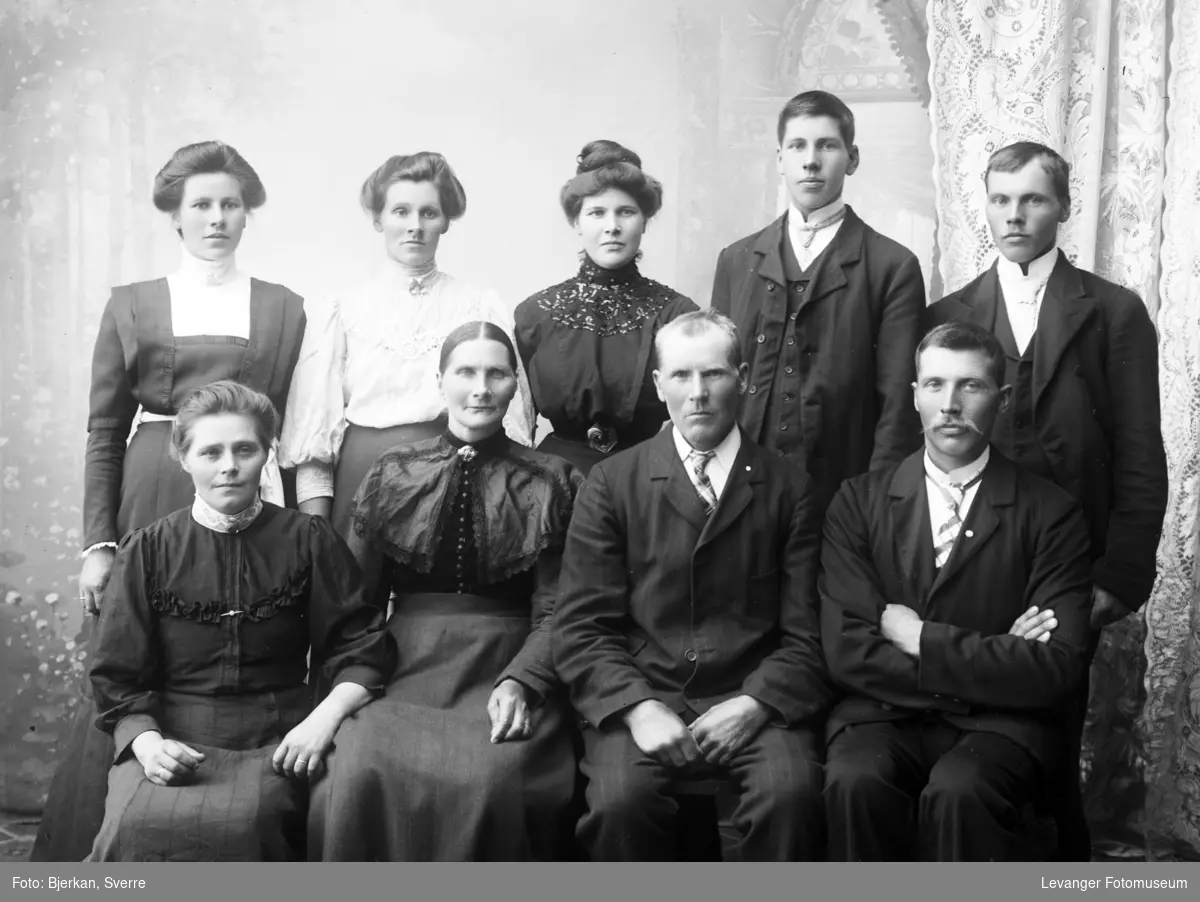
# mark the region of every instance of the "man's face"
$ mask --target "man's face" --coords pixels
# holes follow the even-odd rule
[[[838,121],[829,116],[801,117],[788,120],[778,154],[779,165],[793,204],[806,215],[829,204],[841,196],[846,176],[855,172],[859,162],[857,146],[847,146],[841,134]]]
[[[981,455],[989,441],[997,415],[1007,405],[1009,388],[996,385],[990,358],[981,350],[954,350],[930,346],[922,352],[918,361],[917,381],[914,385],[915,406],[920,415],[927,450],[935,463],[947,471],[969,464]]]
[[[658,396],[667,406],[672,422],[692,447],[701,451],[713,450],[728,434],[735,424],[739,396],[745,388],[748,370],[746,364],[737,369],[730,363],[730,349],[727,336],[718,329],[712,328],[696,334],[670,333],[662,338],[658,366],[653,375]]]
[[[1041,159],[1033,159],[1018,171],[1009,173],[995,171],[988,173],[986,185],[987,191],[986,216],[995,243],[1001,254],[1013,263],[1024,264],[1043,254],[1055,241],[1059,224],[1068,220],[1070,210],[1057,199],[1051,175],[1045,169]]]

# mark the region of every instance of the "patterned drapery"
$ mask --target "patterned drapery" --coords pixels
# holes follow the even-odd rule
[[[996,255],[984,220],[982,174],[989,153],[1014,140],[1036,140],[1058,149],[1072,166],[1072,216],[1060,233],[1060,244],[1075,263],[1136,291],[1157,318],[1161,341],[1163,424],[1171,475],[1171,497],[1160,552],[1160,579],[1143,613],[1107,629],[1093,668],[1091,700],[1084,750],[1085,799],[1096,842],[1108,854],[1200,857],[1200,731],[1187,708],[1187,684],[1198,667],[1195,557],[1200,450],[1197,434],[1200,277],[1192,244],[1200,221],[1200,10],[1195,3],[1161,0],[934,0],[928,4],[940,274],[948,292],[964,285]],[[1167,22],[1169,7],[1174,8],[1168,85]],[[1168,182],[1164,226],[1164,171]]]

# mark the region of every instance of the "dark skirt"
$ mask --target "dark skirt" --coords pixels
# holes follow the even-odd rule
[[[492,745],[486,705],[496,679],[521,648],[529,632],[529,610],[503,611],[496,600],[467,595],[424,594],[401,596],[388,627],[398,642],[400,666],[385,694],[342,723],[327,772],[313,789],[308,825],[309,860],[358,861],[500,861],[553,860],[573,830],[568,810],[574,787],[575,759],[558,700],[547,701],[532,739]]]
[[[307,686],[291,690],[231,696],[199,696],[163,692],[158,718],[164,737],[181,741],[205,755],[193,781],[176,786],[160,786],[145,778],[143,766],[131,753],[109,772],[105,817],[88,861],[303,861],[306,785],[275,773],[271,758],[286,733],[301,722],[311,708]]]
[[[354,498],[368,470],[384,452],[398,445],[414,443],[441,434],[447,423],[444,415],[433,421],[382,428],[366,427],[348,423],[339,454],[334,479],[334,493],[330,524],[343,539],[348,539]]]
[[[97,712],[91,693],[91,684],[85,674],[80,690],[80,702],[71,724],[62,761],[55,772],[31,857],[32,861],[81,861],[88,855],[104,817],[109,774],[115,751],[112,735],[95,728]],[[133,436],[124,456],[121,497],[117,527],[122,536],[193,503],[194,487],[190,477],[167,453],[172,423],[161,421],[142,424]],[[80,648],[90,648],[95,626],[94,619],[86,616],[80,636]]]

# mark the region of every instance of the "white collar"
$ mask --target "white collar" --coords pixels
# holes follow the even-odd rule
[[[228,515],[218,511],[202,499],[199,493],[195,495],[192,510],[193,519],[198,523],[213,531],[223,533],[234,533],[242,531],[252,524],[262,512],[263,506],[260,494],[256,492],[252,504],[238,513]]]
[[[405,292],[414,295],[425,295],[437,280],[440,274],[435,260],[431,260],[425,266],[415,267],[396,261],[389,256],[383,274],[383,279],[393,290]]]
[[[741,446],[740,428],[735,424],[723,440],[714,448],[715,458],[727,472],[732,473],[734,461]],[[676,449],[680,459],[686,462],[688,455],[695,450],[682,435],[678,428],[672,424],[672,433]]]
[[[239,276],[234,253],[213,261],[200,259],[183,249],[178,275],[188,283],[200,286],[221,286],[236,281]]]
[[[935,482],[943,486],[952,485],[961,486],[970,482],[985,469],[990,459],[990,444],[975,461],[947,473],[938,468],[931,458],[927,449],[924,453],[924,463],[926,475]]]
[[[838,197],[827,205],[812,212],[806,217],[796,206],[794,201],[789,203],[788,218],[788,225],[813,227],[839,214],[846,205],[842,197]]]
[[[1056,243],[1046,252],[1028,264],[1028,273],[1023,273],[1020,265],[1009,260],[1001,254],[997,259],[998,275],[1002,280],[1011,284],[1017,284],[1023,282],[1040,285],[1048,280],[1058,260],[1059,255]]]

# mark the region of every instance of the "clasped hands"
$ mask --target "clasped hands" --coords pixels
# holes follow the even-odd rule
[[[623,716],[635,743],[644,754],[668,766],[686,768],[702,760],[714,766],[727,766],[738,752],[757,735],[770,718],[770,709],[749,695],[739,695],[712,707],[688,726],[677,714],[660,701],[653,699],[644,700],[627,710]]]

